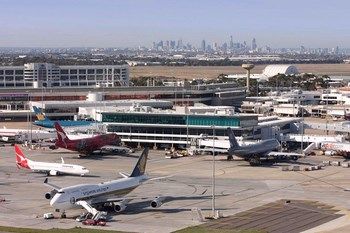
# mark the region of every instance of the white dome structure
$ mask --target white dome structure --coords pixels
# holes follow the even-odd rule
[[[271,77],[279,74],[292,75],[299,74],[299,72],[297,68],[295,66],[291,65],[269,65],[265,67],[262,74],[267,77]]]

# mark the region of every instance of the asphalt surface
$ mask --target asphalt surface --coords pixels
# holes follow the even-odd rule
[[[124,213],[109,212],[113,219],[102,229],[108,229],[137,232],[170,232],[190,226],[201,224],[192,208],[200,208],[204,216],[211,215],[212,165],[212,156],[187,157],[176,159],[165,159],[163,151],[151,151],[146,169],[149,177],[172,176],[165,180],[150,182],[139,187],[129,195],[138,198],[128,204]],[[346,215],[350,205],[350,193],[344,190],[350,188],[349,168],[335,167],[330,166],[318,171],[282,172],[281,167],[289,164],[286,163],[260,167],[251,167],[244,161],[226,161],[225,156],[216,156],[216,208],[225,216],[229,216],[270,203],[283,199],[316,201],[329,207],[330,215],[336,215],[338,210],[342,210]],[[13,146],[0,148],[0,198],[6,199],[0,205],[0,225],[47,229],[55,227],[60,228],[70,228],[83,225],[73,219],[84,211],[83,209],[67,210],[67,219],[60,219],[43,195],[51,189],[43,185],[46,175],[16,168]],[[95,183],[120,178],[117,172],[131,172],[141,151],[126,157],[114,156],[80,158],[74,153],[61,150],[32,150],[24,149],[24,153],[32,160],[41,161],[59,162],[62,156],[66,163],[85,165],[90,171],[90,175],[84,177],[76,176],[67,176],[49,177],[50,183],[63,187],[83,183]],[[279,219],[294,213],[296,219],[305,222],[306,228],[314,227],[316,221],[319,225],[334,218],[330,217],[320,221],[314,212],[305,212],[295,207],[286,210],[271,207],[275,212],[268,210],[264,212],[262,216],[269,221],[277,221],[270,225],[263,225],[269,227],[279,226],[275,230],[281,229],[278,223]],[[158,209],[149,208],[150,201],[159,195],[172,197]],[[300,160],[296,164],[303,166],[319,164],[326,157],[311,157]],[[48,212],[53,212],[56,218],[49,220],[42,219],[42,215]],[[245,228],[256,227],[249,221],[244,224]],[[313,220],[309,223],[304,219],[306,215]],[[233,223],[227,222],[229,227],[236,227]],[[254,214],[247,220],[256,218]],[[332,160],[343,160],[340,158],[332,158]]]

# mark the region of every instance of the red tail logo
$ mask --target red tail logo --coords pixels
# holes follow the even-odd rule
[[[15,145],[16,161],[17,166],[19,167],[31,169],[30,168],[28,164],[28,160],[25,157],[22,151],[18,145]]]
[[[55,123],[54,125],[57,132],[57,138],[59,143],[63,143],[63,144],[67,149],[67,145],[66,142],[70,140],[69,139],[66,134],[62,128],[59,124],[60,123],[56,122]]]

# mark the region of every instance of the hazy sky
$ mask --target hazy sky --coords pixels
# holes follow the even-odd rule
[[[104,47],[120,47],[144,45],[151,46],[152,41],[182,39],[195,45],[199,45],[201,40],[205,39],[210,43],[215,41],[221,43],[228,40],[231,34],[235,41],[246,41],[250,43],[254,36],[257,40],[258,46],[267,45],[274,47],[296,47],[302,44],[308,47],[350,47],[350,0],[210,0],[64,0],[0,0],[0,47],[14,46],[59,47],[81,46]]]

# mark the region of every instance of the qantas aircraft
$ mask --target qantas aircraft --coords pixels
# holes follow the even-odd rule
[[[75,208],[84,208],[93,215],[93,219],[98,220],[98,217],[107,213],[98,211],[93,207],[99,205],[112,206],[116,212],[120,212],[126,209],[126,205],[130,202],[132,198],[124,197],[129,193],[140,185],[147,181],[160,179],[164,179],[164,177],[149,179],[145,172],[148,154],[148,148],[145,148],[138,160],[131,174],[120,173],[123,177],[123,178],[115,180],[93,184],[80,184],[63,188],[57,186],[49,183],[47,178],[44,183],[44,184],[52,188],[53,190],[45,194],[45,199],[51,199],[50,204],[57,212],[61,212],[64,217],[66,212],[64,211]],[[151,207],[156,208],[161,206],[166,197],[157,197],[149,203]]]
[[[27,159],[18,145],[15,145],[16,161],[17,166],[18,168],[22,168],[29,169],[36,172],[40,172],[47,173],[47,175],[57,175],[66,174],[75,175],[79,175],[83,176],[89,172],[89,170],[82,166],[70,164],[65,164],[63,158],[60,159],[62,159],[62,163],[56,163],[40,162],[34,161]]]
[[[76,139],[74,140],[69,139],[67,135],[62,128],[58,122],[56,121],[55,126],[57,133],[57,139],[55,145],[58,148],[63,148],[83,154],[78,156],[84,156],[90,155],[97,152],[99,153],[103,153],[124,152],[130,150],[127,148],[118,146],[121,141],[118,135],[114,133],[97,135],[89,138]]]

